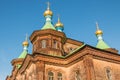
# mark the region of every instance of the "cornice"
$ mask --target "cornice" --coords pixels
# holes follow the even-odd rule
[[[61,57],[53,56],[41,54],[40,53],[36,53],[38,54],[33,57],[37,57],[35,59],[41,60],[47,62],[53,62],[51,63],[66,65],[78,59],[79,58],[81,58],[86,55],[91,55],[94,57],[92,58],[98,59],[105,60],[113,62],[113,63],[117,61],[118,62],[120,63],[120,55],[119,54],[115,54],[108,51],[100,50],[98,50],[89,46],[85,45],[87,46],[83,47],[83,49],[82,49],[78,51],[77,51],[69,56],[67,57],[63,57],[65,58]]]
[[[52,56],[40,53],[35,53],[31,55],[27,55],[27,56],[23,63],[21,69],[20,67],[20,72],[23,72],[28,66],[31,62],[42,61],[46,63],[46,64],[50,64],[62,66],[67,67],[79,61],[82,61],[84,57],[84,56],[89,55],[91,55],[93,59],[96,59],[104,61],[108,61],[113,63],[120,64],[120,55],[116,54],[111,54],[111,52],[100,50],[97,49],[87,45],[78,51],[69,56],[64,58],[55,56]]]
[[[46,29],[48,30],[38,30],[34,31],[30,37],[31,42],[33,42],[36,38],[38,36],[51,35],[55,36],[60,37],[64,40],[66,39],[66,35],[62,32],[57,31],[50,29]]]
[[[18,63],[20,63],[25,59],[21,58],[16,58],[18,59],[13,59],[11,62],[12,65],[14,65]]]
[[[88,51],[90,51],[90,54],[93,55],[93,58],[98,59],[104,61],[108,61],[114,63],[119,63],[120,65],[120,54],[116,54],[105,50],[100,50],[89,47],[88,46]]]
[[[80,41],[79,41],[69,38],[67,38],[66,43],[69,43],[74,44],[80,46],[85,43]]]

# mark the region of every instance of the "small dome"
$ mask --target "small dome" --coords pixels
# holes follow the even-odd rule
[[[102,30],[98,30],[94,33],[97,35],[102,35],[103,34]]]
[[[58,17],[58,21],[55,25],[55,27],[62,27],[65,26],[61,23],[59,18]]]
[[[59,22],[55,24],[55,27],[63,27],[63,24],[60,22]]]
[[[44,12],[44,16],[50,15],[51,17],[53,14],[54,13],[50,10],[48,9]]]
[[[22,45],[25,46],[29,46],[29,45],[28,41],[24,41]]]

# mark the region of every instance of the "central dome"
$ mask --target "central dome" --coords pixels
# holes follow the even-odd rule
[[[53,14],[53,12],[49,9],[48,9],[44,12],[44,16],[50,15],[51,17]]]

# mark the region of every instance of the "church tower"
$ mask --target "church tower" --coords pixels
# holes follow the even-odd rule
[[[31,42],[33,45],[33,54],[37,53],[48,54],[48,55],[61,56],[65,55],[64,51],[63,50],[63,46],[62,46],[64,43],[66,39],[66,36],[63,31],[63,23],[62,26],[59,19],[58,22],[55,27],[53,26],[52,21],[53,12],[50,10],[50,5],[48,2],[48,6],[47,9],[44,13],[44,16],[46,20],[44,25],[41,29],[41,30],[34,31],[30,37]]]

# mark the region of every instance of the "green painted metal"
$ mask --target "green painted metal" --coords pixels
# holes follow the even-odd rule
[[[23,51],[18,58],[25,58],[28,52],[27,50],[23,50]]]
[[[19,63],[17,66],[18,70],[21,66]]]
[[[51,29],[56,30],[55,27],[50,23],[52,22],[46,22],[42,29],[41,30],[47,29]]]
[[[23,60],[26,56],[28,52],[27,50],[23,50],[23,51],[18,58],[23,58]],[[19,63],[17,66],[18,70],[21,66]]]
[[[98,40],[98,42],[96,46],[97,48],[101,49],[105,49],[110,48],[102,39],[100,40]]]
[[[85,42],[84,44],[80,46],[76,49],[70,52],[69,54],[72,54],[79,50],[86,45]]]

